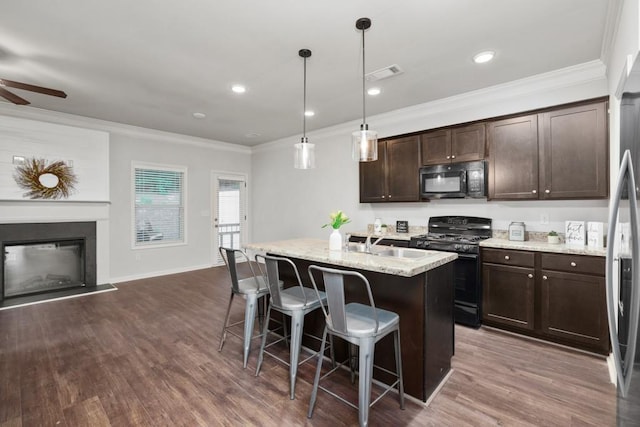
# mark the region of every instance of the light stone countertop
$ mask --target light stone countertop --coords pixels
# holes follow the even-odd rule
[[[280,241],[246,244],[243,248],[254,253],[268,253],[280,256],[296,258],[339,266],[382,273],[406,277],[412,277],[443,265],[456,259],[458,255],[454,253],[425,250],[426,256],[422,258],[405,258],[385,257],[367,253],[336,251],[328,251],[328,239],[293,239]]]
[[[606,256],[606,248],[597,248],[585,246],[581,246],[562,244],[550,244],[546,242],[536,241],[510,241],[505,239],[495,238],[491,238],[480,242],[481,247],[505,249],[522,250],[566,254],[583,255],[598,256],[602,257]]]
[[[383,236],[383,239],[400,240],[404,240],[409,241],[411,237],[420,235],[425,233],[386,233],[382,234],[372,234],[371,233],[372,240]],[[366,237],[370,234],[365,231],[355,231],[357,232],[345,233],[343,234],[349,234],[355,237]]]

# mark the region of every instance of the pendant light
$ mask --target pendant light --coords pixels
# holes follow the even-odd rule
[[[368,129],[368,125],[366,122],[365,95],[365,30],[371,27],[371,20],[368,18],[361,18],[356,21],[356,29],[362,30],[362,96],[363,120],[359,131],[353,132],[352,137],[352,154],[353,160],[363,162],[376,161],[378,158],[377,132]]]
[[[315,150],[314,152],[315,145],[308,142],[306,135],[306,67],[307,59],[311,56],[312,52],[308,49],[301,49],[298,53],[304,60],[303,99],[303,135],[301,139],[301,142],[294,145],[295,149],[294,158],[294,167],[297,169],[308,169],[315,168]]]

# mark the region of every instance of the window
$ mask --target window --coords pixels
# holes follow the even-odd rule
[[[156,165],[134,164],[133,168],[134,194],[134,234],[133,239],[134,247],[154,246],[172,244],[181,244],[185,242],[185,194],[186,168],[173,167]]]

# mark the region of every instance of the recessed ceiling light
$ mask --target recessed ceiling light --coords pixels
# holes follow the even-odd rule
[[[304,115],[308,117],[311,117],[315,115],[315,112],[310,110],[308,110],[304,112]]]
[[[368,89],[367,93],[372,96],[375,96],[380,94],[382,89],[375,87],[373,88]]]
[[[195,112],[192,114],[194,118],[198,119],[202,119],[206,117],[206,114],[201,112]]]
[[[232,86],[232,91],[236,93],[242,93],[246,92],[246,87],[242,85],[236,84]]]
[[[484,51],[477,54],[473,57],[474,62],[479,64],[484,63],[491,61],[494,57],[496,52],[492,51]]]

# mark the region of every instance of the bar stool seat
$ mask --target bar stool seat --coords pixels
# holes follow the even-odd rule
[[[315,353],[300,362],[300,356],[305,316],[326,304],[326,296],[324,292],[317,292],[313,289],[303,286],[299,273],[294,263],[287,258],[272,256],[256,255],[256,261],[265,278],[266,283],[270,293],[269,306],[267,310],[266,320],[262,334],[262,339],[255,376],[259,375],[265,352],[289,366],[290,388],[290,399],[295,399],[295,388],[298,366],[314,357]],[[269,332],[269,324],[272,309],[286,315],[291,316],[289,363],[266,350],[270,346],[287,339],[286,327],[284,327],[284,336],[267,346],[266,343]],[[283,289],[278,285],[281,281],[279,275],[279,262],[289,265],[294,271],[298,285]],[[265,265],[266,273],[262,270],[261,264]]]
[[[252,339],[254,338],[253,333],[255,318],[258,311],[259,301],[260,298],[268,295],[269,290],[262,276],[256,274],[247,255],[242,251],[238,249],[220,247],[219,251],[224,262],[230,274],[231,280],[231,293],[220,339],[219,350],[221,352],[228,333],[243,339],[243,367],[246,368]],[[230,313],[235,294],[241,296],[246,300],[244,319],[229,325]],[[251,273],[251,277],[239,279],[237,264],[239,262],[246,261]],[[243,334],[242,336],[235,334],[230,328],[240,324],[244,322]],[[260,330],[262,330],[262,317],[259,313]]]
[[[361,273],[311,265],[308,269],[314,289],[319,293],[313,273],[317,271],[322,273],[328,304],[327,309],[322,305],[326,323],[318,358],[315,377],[308,412],[308,418],[312,417],[317,397],[318,388],[359,410],[359,426],[368,426],[369,408],[397,385],[400,404],[400,408],[404,410],[404,395],[400,341],[399,318],[398,314],[387,310],[376,308],[368,280]],[[327,338],[335,335],[358,347],[359,352],[358,363],[359,370],[358,391],[358,405],[356,406],[324,387],[320,386],[320,380],[326,378],[340,368],[343,364],[334,367],[321,378],[322,356]],[[396,368],[396,373],[374,365],[374,351],[376,342],[393,333]],[[384,392],[371,404],[371,387],[374,367],[397,377],[396,381],[386,387]],[[354,286],[359,281],[365,288],[368,295],[369,305],[358,303],[346,303],[345,294],[345,278],[351,279],[350,286]],[[349,356],[349,363],[353,374],[352,360]]]

